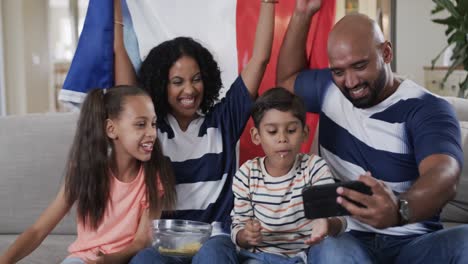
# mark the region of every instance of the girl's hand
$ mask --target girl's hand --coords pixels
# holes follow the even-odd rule
[[[323,218],[319,219],[313,220],[312,224],[313,226],[312,230],[311,237],[304,242],[305,244],[310,245],[318,244],[328,236],[330,226],[328,218]]]
[[[320,8],[322,0],[296,0],[296,12],[302,13],[303,14],[312,15],[316,13]]]
[[[248,245],[250,247],[259,245],[262,241],[263,240],[261,232],[261,226],[259,221],[255,219],[252,220],[248,220],[243,230],[242,229],[239,235],[240,235],[242,236],[241,240],[246,242]]]
[[[87,260],[86,263],[89,264],[103,264],[107,263],[105,261],[105,256],[100,250],[99,252],[96,259],[94,260]]]

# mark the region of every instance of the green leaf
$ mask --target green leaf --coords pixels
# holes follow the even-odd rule
[[[448,26],[457,27],[458,25],[458,21],[453,17],[452,16],[442,19],[433,19],[432,21],[439,24],[450,25]]]
[[[453,62],[452,65],[450,65],[444,77],[441,82],[441,83],[445,83],[448,78],[456,68],[462,64],[463,60],[463,58],[459,58],[459,59]]]
[[[464,97],[465,91],[468,90],[468,74],[465,78],[465,80],[459,84],[460,89],[460,93],[458,94],[462,93],[460,94],[464,95],[459,97]]]
[[[445,18],[432,19],[433,23],[441,24],[446,26],[445,34],[447,38],[448,45],[452,47],[452,53],[451,60],[452,62],[442,80],[442,83],[446,82],[447,78],[457,69],[462,66],[465,71],[468,71],[468,0],[432,0],[435,4],[435,6],[431,13],[434,14],[447,9],[449,16]],[[458,96],[463,97],[468,96],[468,75],[463,82],[459,83],[460,87]],[[433,67],[443,52],[448,47],[445,47],[431,62]]]
[[[461,16],[467,15],[468,13],[468,0],[458,0],[456,1],[457,3],[457,8]]]
[[[452,27],[447,27],[449,28],[445,31],[445,35],[447,36],[454,30],[456,30]]]
[[[453,33],[448,39],[448,42],[449,44],[456,43],[464,41],[465,37],[466,39],[466,34],[465,34],[462,32],[457,32]]]
[[[460,19],[461,16],[455,7],[455,6],[452,1],[448,0],[433,0],[435,3],[445,8],[454,18],[459,19]]]
[[[444,7],[440,6],[441,5],[436,5],[436,7],[433,7],[435,8],[431,10],[431,14],[433,15],[442,11],[445,10]]]
[[[450,45],[446,45],[437,55],[433,60],[431,60],[432,69],[434,68],[435,64],[440,57],[443,53],[449,46]]]

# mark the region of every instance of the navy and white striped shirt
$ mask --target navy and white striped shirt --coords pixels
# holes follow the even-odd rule
[[[453,109],[447,101],[430,93],[424,88],[409,80],[404,80],[392,95],[377,105],[369,108],[362,109],[354,107],[333,82],[329,69],[303,71],[298,77],[295,84],[295,93],[304,98],[308,112],[320,113],[319,139],[321,156],[325,159],[336,178],[347,181],[356,180],[358,176],[368,171],[376,178],[386,183],[397,195],[408,190],[419,176],[418,166],[423,159],[433,154],[446,154],[455,158],[462,167],[463,161],[463,155],[461,144],[460,128]],[[367,231],[392,235],[404,235],[425,233],[442,228],[437,215],[427,221],[379,230],[350,218],[348,227],[354,230]]]
[[[175,118],[169,114],[165,120],[158,121],[158,137],[161,143],[164,155],[171,160],[176,178],[177,203],[175,213],[171,212],[163,213],[163,218],[170,218],[192,220],[213,223],[213,235],[221,233],[230,234],[230,213],[233,207],[232,180],[237,168],[236,145],[249,118],[252,102],[250,95],[242,79],[238,77],[222,100],[217,104],[204,116],[192,121],[186,131],[181,130]]]

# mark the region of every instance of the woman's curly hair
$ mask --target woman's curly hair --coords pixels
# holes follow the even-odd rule
[[[138,74],[138,79],[140,86],[148,92],[152,98],[157,116],[163,118],[168,114],[170,107],[168,101],[168,94],[169,70],[180,57],[187,56],[195,59],[199,66],[204,87],[204,95],[200,107],[201,113],[207,113],[215,103],[219,96],[219,92],[222,87],[221,73],[217,63],[210,52],[198,42],[189,37],[178,37],[171,40],[166,41],[153,48],[143,62]]]

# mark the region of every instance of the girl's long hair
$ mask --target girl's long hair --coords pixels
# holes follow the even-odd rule
[[[149,96],[145,91],[137,87],[129,86],[118,86],[107,90],[95,89],[89,92],[82,106],[76,133],[72,147],[70,151],[66,169],[65,184],[66,199],[69,205],[76,203],[78,217],[86,227],[91,227],[94,231],[100,224],[105,214],[106,207],[110,197],[110,167],[115,164],[112,160],[113,145],[106,133],[106,119],[117,119],[124,108],[125,98],[129,96]],[[176,200],[175,181],[171,165],[163,155],[158,138],[156,140],[150,160],[143,164],[144,168],[147,200],[151,211],[154,212],[160,208],[172,210]],[[158,175],[164,190],[164,195],[161,201],[157,186],[157,179]]]

